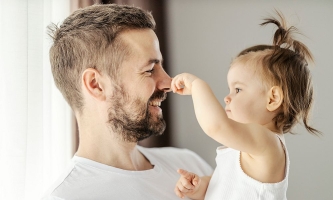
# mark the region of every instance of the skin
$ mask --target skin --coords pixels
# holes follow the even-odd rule
[[[181,74],[174,77],[171,86],[173,92],[183,95],[192,95],[196,117],[200,125],[206,134],[218,142],[228,147],[241,151],[241,165],[244,172],[251,177],[263,183],[275,183],[284,180],[285,160],[285,153],[282,145],[276,134],[280,134],[283,138],[282,131],[276,129],[274,125],[273,118],[280,109],[283,99],[283,94],[280,87],[274,86],[267,87],[263,86],[262,80],[253,67],[247,66],[242,63],[236,62],[230,67],[227,78],[230,91],[224,100],[226,104],[225,108],[220,104],[207,83],[195,76],[187,73]],[[175,191],[178,196],[182,198],[187,196],[193,199],[203,199],[209,183],[210,177],[205,177],[201,178],[190,172],[183,170],[180,178],[176,185]],[[194,180],[197,180],[198,184],[194,184]]]
[[[80,135],[79,147],[76,155],[82,157],[86,158],[111,166],[122,169],[135,171],[152,169],[153,167],[149,161],[137,148],[137,141],[129,141],[123,138],[124,130],[116,130],[110,127],[109,121],[110,117],[110,108],[114,107],[115,100],[123,97],[118,94],[117,86],[109,76],[94,69],[88,67],[83,73],[81,79],[82,84],[81,86],[85,104],[82,114],[76,113]],[[131,51],[131,53],[120,66],[119,78],[121,87],[128,95],[124,101],[129,103],[123,105],[123,110],[136,115],[143,109],[150,113],[152,122],[159,120],[162,116],[162,111],[160,107],[155,105],[151,105],[151,103],[160,104],[162,99],[149,100],[156,91],[170,92],[171,79],[162,66],[162,58],[157,37],[153,30],[149,29],[139,29],[137,30],[128,30],[122,33],[118,36],[126,42]]]

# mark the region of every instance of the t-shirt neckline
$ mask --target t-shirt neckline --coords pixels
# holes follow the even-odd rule
[[[81,165],[85,167],[91,167],[100,170],[107,171],[111,173],[116,173],[121,174],[127,176],[132,176],[150,178],[154,178],[161,173],[162,169],[158,163],[147,151],[149,149],[142,147],[138,146],[138,150],[147,158],[154,167],[151,169],[139,171],[134,171],[121,169],[101,163],[97,162],[93,160],[75,155],[74,155],[72,161],[73,159],[74,164],[79,165]]]

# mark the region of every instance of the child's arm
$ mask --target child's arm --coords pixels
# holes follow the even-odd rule
[[[182,169],[177,170],[177,171],[181,176],[177,183],[174,191],[178,197],[183,198],[186,196],[190,198],[195,200],[199,200],[204,199],[207,188],[211,177],[209,176],[200,177],[195,174]]]
[[[267,134],[268,130],[261,126],[256,124],[246,124],[240,123],[228,118],[224,109],[215,96],[207,83],[193,75],[185,73],[182,73],[173,78],[171,86],[173,92],[184,95],[192,95],[193,102],[196,116],[197,119],[204,132],[218,142],[226,146],[245,152],[253,154],[260,155],[265,151],[267,147],[280,145],[279,141],[274,134]]]

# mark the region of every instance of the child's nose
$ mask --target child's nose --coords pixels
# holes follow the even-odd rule
[[[228,105],[229,104],[231,100],[229,96],[226,96],[224,99],[225,103]]]

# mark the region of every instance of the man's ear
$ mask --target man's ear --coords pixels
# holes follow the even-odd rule
[[[268,99],[266,107],[268,110],[272,112],[276,110],[280,107],[283,102],[283,94],[282,89],[278,86],[274,86],[272,87],[271,87],[267,94]]]
[[[106,100],[105,89],[104,87],[105,85],[103,76],[95,69],[91,68],[87,68],[82,74],[82,86],[85,91],[93,97],[101,101],[105,101]]]

